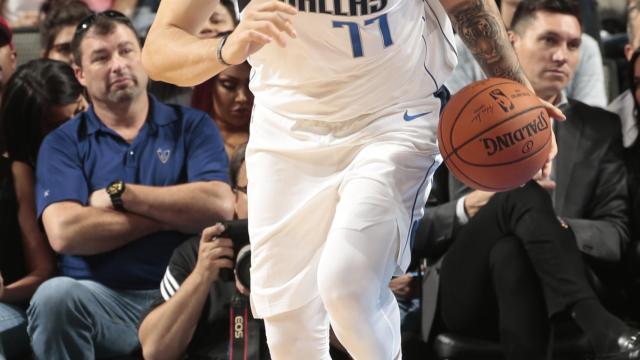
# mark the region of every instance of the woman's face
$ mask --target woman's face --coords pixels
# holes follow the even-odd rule
[[[203,27],[199,32],[199,36],[205,38],[213,38],[219,36],[220,33],[232,31],[235,27],[235,23],[232,15],[227,8],[227,7],[220,4],[212,14],[206,23]]]
[[[54,106],[49,109],[49,118],[48,116],[47,121],[43,126],[44,136],[71,118],[75,115],[87,109],[88,104],[84,97],[81,94],[75,102],[66,105],[58,106]]]
[[[249,88],[250,66],[246,63],[229,67],[218,75],[213,81],[213,114],[215,121],[228,128],[235,129],[247,129],[250,120],[254,97]]]

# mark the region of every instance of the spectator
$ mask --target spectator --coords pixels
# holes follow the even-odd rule
[[[77,25],[85,18],[91,14],[91,10],[87,7],[86,3],[80,0],[67,0],[52,8],[46,15],[40,25],[40,38],[43,51],[43,57],[66,62],[71,65],[73,62],[73,56],[71,50],[71,41]]]
[[[102,12],[108,10],[114,10],[122,13],[128,17],[132,16],[134,12],[138,2],[138,0],[84,0],[91,9],[96,12]]]
[[[92,12],[100,12],[108,10],[114,10],[122,13],[130,18],[133,16],[138,6],[139,0],[82,0],[89,8]],[[35,0],[41,3],[39,11],[40,11],[39,17],[41,21],[45,17],[53,10],[65,5],[70,0]]]
[[[227,159],[219,133],[209,117],[200,111],[161,104],[146,92],[147,77],[141,65],[139,40],[129,20],[121,13],[109,11],[90,16],[79,24],[72,40],[75,74],[93,101],[89,109],[54,131],[45,138],[39,154],[36,187],[37,214],[43,224],[53,249],[61,254],[60,269],[63,276],[48,280],[36,292],[28,310],[28,330],[36,359],[79,359],[113,357],[131,353],[138,350],[137,327],[141,314],[145,313],[158,293],[157,287],[173,250],[191,234],[198,233],[215,219],[230,219],[233,213],[233,195],[228,184]]]
[[[12,42],[12,31],[10,27],[7,23],[4,18],[0,17],[0,92],[15,71],[16,67],[16,57],[17,55]]]
[[[9,157],[0,156],[2,192],[0,222],[4,235],[0,250],[0,264],[4,285],[0,284],[0,350],[0,358],[14,358],[28,350],[29,339],[26,330],[26,308],[31,297],[39,285],[54,274],[56,266],[53,252],[36,221],[34,185],[37,153],[44,136],[76,113],[84,110],[87,104],[83,97],[83,88],[77,81],[70,66],[56,61],[46,60],[34,60],[19,67],[5,89],[0,115],[3,120],[3,141]]]
[[[598,43],[588,35],[583,33],[580,49],[580,61],[569,84],[565,88],[566,96],[583,102],[590,105],[604,108],[607,104],[607,100],[602,59]],[[456,47],[458,51],[458,65],[446,83],[452,94],[474,81],[484,79],[485,75],[480,66],[458,36],[456,36]],[[515,7],[520,2],[517,0],[501,1],[500,9],[505,25],[510,28]]]
[[[150,312],[142,321],[139,331],[144,357],[148,359],[167,358],[179,358],[186,354],[188,358],[215,359],[229,359],[231,325],[236,325],[230,321],[230,308],[235,295],[235,302],[241,304],[246,312],[243,323],[247,326],[243,335],[247,337],[247,343],[243,347],[248,359],[269,359],[263,323],[248,316],[248,290],[238,283],[226,282],[219,279],[219,269],[224,268],[233,268],[233,261],[224,257],[234,258],[231,239],[215,237],[223,231],[223,225],[215,225],[204,230],[201,237],[191,239],[175,250],[160,286],[162,296],[157,299]],[[246,204],[247,179],[244,161],[245,143],[233,155],[230,167],[231,177],[236,195],[236,217],[242,219],[247,217]]]
[[[632,222],[634,229],[635,241],[640,233],[640,218],[638,212],[640,209],[640,194],[638,190],[640,183],[640,162],[637,161],[637,154],[639,154],[638,137],[638,99],[640,99],[640,93],[638,93],[640,86],[640,68],[636,62],[640,53],[640,19],[637,0],[630,0],[628,4],[627,23],[628,38],[629,42],[625,46],[624,50],[626,59],[629,63],[629,84],[631,84],[631,88],[626,90],[615,99],[609,105],[607,109],[619,115],[622,125],[622,134],[623,144],[626,150],[627,156],[627,164],[629,172],[629,188],[631,204]]]
[[[635,51],[640,49],[640,19],[637,0],[629,0],[627,16],[627,22],[628,42],[624,48],[625,58],[630,64],[631,71],[629,71],[631,88],[626,90],[610,103],[607,109],[619,115],[622,121],[623,141],[625,148],[629,148],[634,142],[637,137],[638,131],[636,117],[636,103],[634,97],[635,86],[636,82],[633,67],[632,57]]]
[[[233,154],[239,146],[247,142],[249,137],[249,126],[254,97],[249,88],[250,65],[245,62],[241,64],[229,67],[214,77],[195,87],[192,99],[192,106],[209,113],[220,130],[228,154]]]
[[[238,25],[238,18],[236,15],[233,1],[229,0],[221,0],[222,6],[218,6],[210,16],[207,23],[204,26],[199,32],[199,36],[210,38],[218,37],[224,33],[232,31]]]
[[[39,9],[44,1],[42,0],[2,0],[2,15],[12,27],[16,28],[25,27],[32,27],[37,26]]]
[[[629,62],[630,66],[630,75],[632,87],[629,92],[628,101],[633,103],[624,108],[619,113],[622,118],[623,128],[622,128],[625,147],[625,154],[628,173],[628,183],[629,197],[631,205],[631,218],[633,241],[630,253],[627,259],[627,266],[631,280],[627,285],[627,290],[629,305],[626,309],[631,317],[636,320],[640,319],[640,309],[637,309],[637,304],[640,297],[640,160],[640,142],[638,138],[638,105],[640,101],[640,49],[636,49],[632,54]]]
[[[640,10],[638,0],[628,0],[626,13],[627,17],[627,24],[626,28],[628,37],[628,44],[624,48],[625,58],[629,61],[634,50],[640,48],[640,33],[639,35],[638,30],[640,23]]]
[[[553,178],[539,178],[518,189],[497,194],[467,189],[454,179],[449,182],[450,201],[427,211],[421,226],[420,239],[427,241],[454,240],[441,263],[439,294],[439,313],[446,330],[477,337],[498,336],[507,359],[545,359],[549,353],[551,320],[563,313],[569,313],[589,340],[596,354],[624,355],[626,359],[637,359],[640,345],[637,332],[606,311],[594,294],[585,277],[585,268],[579,248],[591,265],[603,262],[619,263],[629,239],[626,195],[626,174],[623,161],[619,120],[614,114],[565,98],[562,92],[579,62],[581,30],[576,3],[569,0],[522,0],[514,15],[510,37],[524,71],[539,97],[562,108],[568,120],[557,124],[558,155],[554,160]]]

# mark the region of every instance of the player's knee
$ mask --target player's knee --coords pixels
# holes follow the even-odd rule
[[[292,318],[292,313],[285,313],[270,317],[265,319],[265,327],[267,335],[267,341],[271,358],[275,360],[284,359],[311,359],[308,354],[316,354],[314,360],[321,360],[330,359],[329,354],[329,346],[328,333],[322,330],[326,324],[319,324],[313,319],[313,315],[309,315],[311,318],[301,318],[294,321],[296,315]]]
[[[335,268],[330,271],[319,271],[318,278],[318,287],[321,299],[327,311],[332,319],[343,318],[347,316],[355,315],[362,307],[366,306],[366,293],[364,284],[358,284],[353,281],[354,278],[352,273],[340,271],[335,271]]]

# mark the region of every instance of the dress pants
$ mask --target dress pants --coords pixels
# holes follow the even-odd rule
[[[525,186],[508,192],[498,193],[454,236],[454,241],[446,254],[442,264],[439,294],[439,316],[446,330],[475,337],[486,338],[499,337],[507,359],[547,359],[550,341],[549,319],[581,299],[596,297],[585,276],[585,266],[571,229],[563,225],[556,216],[548,193],[532,180]]]

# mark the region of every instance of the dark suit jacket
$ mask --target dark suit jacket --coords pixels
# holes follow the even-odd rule
[[[567,117],[566,121],[557,123],[556,137],[559,151],[554,163],[553,177],[558,185],[552,194],[556,214],[567,221],[574,232],[580,249],[589,256],[606,261],[620,261],[625,248],[630,241],[627,196],[626,168],[624,162],[620,121],[617,115],[570,99],[563,111]],[[416,236],[416,251],[425,255],[433,262],[442,252],[437,245],[449,243],[460,227],[455,213],[456,201],[471,190],[450,175],[446,184],[440,183],[435,185],[433,196],[438,198],[439,205],[427,208]],[[423,301],[427,301],[426,308],[435,309],[436,294],[425,293]],[[437,271],[432,271],[424,278],[432,281],[437,277]],[[433,292],[434,284],[426,286]]]

